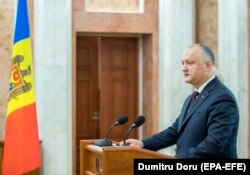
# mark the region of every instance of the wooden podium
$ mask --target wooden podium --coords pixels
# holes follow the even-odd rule
[[[134,168],[134,158],[166,158],[172,159],[175,157],[165,155],[157,152],[129,146],[117,146],[101,147],[94,145],[96,140],[80,140],[80,175],[132,175]]]

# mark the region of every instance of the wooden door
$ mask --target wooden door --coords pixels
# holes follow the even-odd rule
[[[79,174],[79,160],[80,162],[79,156],[80,152],[79,150],[80,140],[87,139],[94,139],[99,138],[99,126],[98,115],[99,111],[98,82],[98,37],[77,37],[77,62],[76,66],[77,70],[76,101],[76,160],[77,174]]]
[[[124,134],[131,125],[136,117],[137,113],[137,38],[120,38],[98,37],[88,37],[78,36],[77,39],[76,66],[77,70],[76,97],[76,164],[77,174],[79,174],[79,144],[81,139],[82,140],[104,138],[107,131],[120,116],[124,114],[129,115],[129,122],[112,130],[109,138],[120,142],[123,138]],[[129,137],[136,138],[137,129],[128,134]]]
[[[123,125],[113,129],[110,133],[110,138],[117,141],[121,141],[123,139],[123,135],[133,122],[136,117],[137,113],[137,39],[133,38],[111,38],[105,37],[101,39],[101,49],[100,68],[101,72],[100,77],[100,124],[101,122],[100,129],[101,133],[100,134],[101,138],[105,136],[105,132],[113,123],[115,121],[123,114],[129,115],[129,122]],[[137,133],[133,130],[129,135],[129,137],[135,138]]]

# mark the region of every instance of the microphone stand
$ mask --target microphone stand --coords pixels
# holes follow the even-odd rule
[[[110,130],[119,124],[113,124],[115,125],[111,126],[106,134],[105,139],[97,140],[95,143],[95,145],[102,147],[105,146],[112,146],[112,141],[108,139],[109,132],[112,131]]]
[[[129,129],[125,134],[123,140],[123,144],[120,146],[126,146],[130,144],[126,143],[126,139],[128,134],[134,127],[130,127]]]
[[[143,116],[139,116],[134,122],[129,129],[125,134],[123,140],[123,144],[119,146],[126,146],[130,144],[126,143],[126,139],[129,132],[133,129],[142,125],[145,121],[145,117]]]

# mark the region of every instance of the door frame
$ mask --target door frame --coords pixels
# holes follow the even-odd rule
[[[112,37],[137,38],[138,40],[138,69],[137,67],[138,73],[138,83],[137,81],[138,89],[138,95],[137,99],[138,99],[137,103],[138,107],[138,115],[146,114],[144,113],[146,112],[142,109],[145,108],[145,104],[143,104],[143,96],[145,96],[145,92],[143,88],[143,84],[145,83],[143,74],[144,75],[143,60],[143,55],[152,55],[152,36],[150,35],[128,34],[110,34],[96,33],[94,34],[92,33],[76,32],[74,36],[73,37],[73,50],[72,55],[73,53],[72,60],[72,145],[72,158],[73,174],[76,174],[76,169],[77,169],[75,160],[76,160],[76,129],[76,98],[77,100],[76,91],[76,81],[77,69],[76,62],[77,64],[76,57],[76,53],[77,45],[76,41],[78,36],[84,36],[105,37]],[[143,138],[143,132],[144,130],[142,125],[141,127],[137,128],[138,130],[138,138],[141,139]],[[152,109],[152,107],[149,108]]]
[[[138,38],[138,92],[138,115],[145,115],[146,121],[142,127],[138,128],[138,139],[149,136],[158,128],[158,119],[155,120],[154,116],[158,116],[158,70],[158,59],[155,54],[158,49],[157,45],[154,40],[155,36],[154,37],[152,33],[148,34],[119,34],[97,33],[73,32],[73,36],[72,57],[72,162],[73,174],[76,175],[76,154],[75,156],[76,150],[76,130],[75,132],[76,124],[76,63],[76,50],[77,46],[76,39],[79,36],[95,36],[106,37],[104,36],[113,37],[131,37]]]

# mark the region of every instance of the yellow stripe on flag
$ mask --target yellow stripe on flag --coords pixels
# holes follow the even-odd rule
[[[8,107],[7,112],[7,116],[15,110],[33,103],[35,102],[35,98],[33,72],[32,68],[33,68],[32,62],[31,47],[30,48],[31,44],[30,38],[28,38],[20,41],[15,44],[13,49],[12,64],[10,83],[10,91]]]

